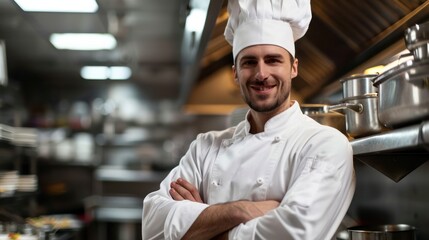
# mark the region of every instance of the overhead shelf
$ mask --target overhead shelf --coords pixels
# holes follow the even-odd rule
[[[100,167],[95,172],[95,176],[96,180],[101,181],[105,181],[128,182],[160,182],[167,176],[168,172],[159,172],[144,170],[117,169],[116,168]]]
[[[426,121],[419,124],[414,125],[392,130],[375,135],[357,139],[351,141],[355,159],[357,159],[374,168],[396,182],[398,182],[407,175],[428,160],[429,160],[429,121]]]
[[[37,144],[37,130],[33,128],[14,127],[3,124],[0,124],[0,141],[8,142],[9,143],[15,146],[31,147],[35,147]]]

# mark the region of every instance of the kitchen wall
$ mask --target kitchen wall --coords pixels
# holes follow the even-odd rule
[[[357,225],[386,224],[408,224],[417,228],[417,239],[422,240],[429,239],[429,230],[427,227],[429,224],[429,193],[427,190],[429,187],[428,175],[429,169],[429,163],[426,162],[397,183],[373,168],[355,159],[355,166],[357,183],[355,195],[348,213],[351,218],[355,220]],[[412,155],[408,158],[402,159],[402,161],[412,161]]]

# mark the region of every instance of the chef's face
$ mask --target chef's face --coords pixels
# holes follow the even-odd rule
[[[239,86],[243,97],[249,107],[258,112],[279,112],[287,109],[290,105],[290,101],[291,79],[297,76],[298,62],[296,58],[291,61],[291,55],[283,48],[273,45],[256,45],[245,48],[237,55],[236,64],[233,68],[234,76],[236,82]]]

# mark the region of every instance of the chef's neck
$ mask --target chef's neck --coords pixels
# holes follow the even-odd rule
[[[256,134],[259,133],[264,132],[266,122],[273,117],[285,111],[294,104],[295,100],[289,101],[288,102],[288,103],[274,110],[267,112],[258,112],[250,108],[250,112],[248,120],[250,124],[250,131],[248,131],[252,134]]]

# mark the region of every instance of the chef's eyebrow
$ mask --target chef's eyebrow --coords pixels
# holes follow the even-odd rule
[[[272,53],[274,54],[269,54],[265,56],[264,55],[264,59],[271,58],[275,58],[282,59],[285,57],[281,54]]]
[[[243,60],[249,60],[256,59],[256,56],[252,55],[246,55],[242,56],[239,60],[241,62]]]
[[[273,54],[268,54],[263,57],[265,59],[271,59],[273,58],[282,59],[284,58],[282,54],[272,53]],[[250,55],[245,55],[240,58],[239,61],[240,62],[244,60],[252,60],[257,58],[256,56],[249,54]]]

